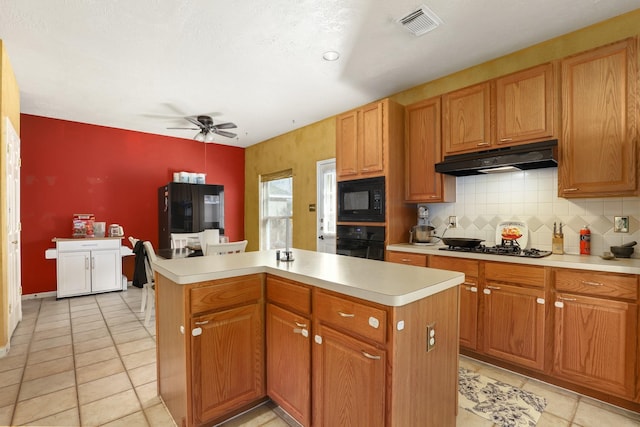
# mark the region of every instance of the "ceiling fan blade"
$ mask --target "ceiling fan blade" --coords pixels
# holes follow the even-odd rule
[[[234,123],[230,122],[226,122],[228,123],[223,123],[215,125],[212,127],[219,129],[228,129],[237,128],[237,127]]]
[[[168,127],[165,129],[175,129],[192,130],[202,130],[199,128],[177,127]]]
[[[235,138],[237,135],[234,133],[216,129],[212,129],[212,132],[216,133],[216,134],[230,138]]]
[[[203,126],[202,123],[199,122],[196,117],[188,116],[183,117],[187,120],[200,128],[204,127]]]

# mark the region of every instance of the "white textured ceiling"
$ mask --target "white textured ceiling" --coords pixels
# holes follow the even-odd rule
[[[21,108],[23,113],[191,139],[196,131],[165,129],[171,126],[190,125],[178,116],[212,113],[216,122],[232,121],[238,125],[236,139],[218,137],[216,142],[245,147],[379,98],[640,7],[637,0],[346,0],[0,0],[0,37],[5,43],[21,92]],[[394,21],[424,3],[444,21],[438,29],[417,38]],[[322,53],[328,50],[338,50],[342,56],[335,62],[322,61]]]

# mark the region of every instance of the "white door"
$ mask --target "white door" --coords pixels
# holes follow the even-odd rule
[[[92,293],[119,290],[122,288],[121,273],[121,265],[122,261],[120,251],[118,250],[104,250],[100,251],[91,251],[91,268],[92,272],[91,285],[91,289]]]
[[[317,162],[317,206],[316,210],[317,216],[317,252],[336,253],[336,222],[337,218],[336,214],[337,204],[336,164],[335,159],[330,159]]]
[[[8,278],[9,315],[8,324],[8,335],[10,338],[18,323],[22,320],[21,296],[22,292],[21,283],[21,242],[20,233],[21,229],[20,218],[20,140],[11,122],[7,116],[6,120],[7,162],[6,191],[7,197],[6,204],[7,208]]]

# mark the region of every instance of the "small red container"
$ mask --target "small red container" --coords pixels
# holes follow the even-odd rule
[[[588,226],[584,226],[580,231],[580,254],[590,255],[590,235],[591,234],[589,229]]]

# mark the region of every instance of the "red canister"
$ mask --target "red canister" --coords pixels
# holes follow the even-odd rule
[[[580,254],[590,255],[590,235],[591,234],[589,228],[585,225],[580,231]]]

